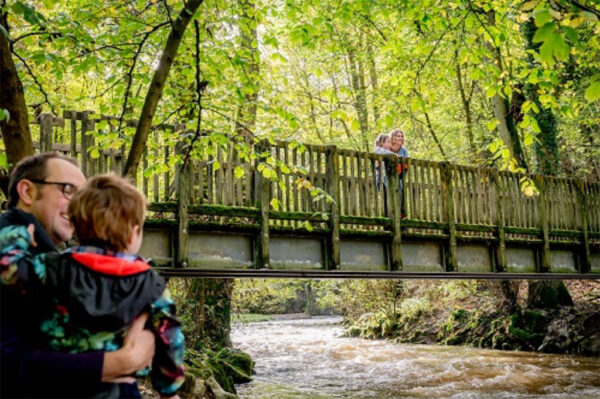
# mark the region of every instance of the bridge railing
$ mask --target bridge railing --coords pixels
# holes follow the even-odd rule
[[[526,175],[495,170],[490,168],[449,165],[448,177],[443,170],[443,163],[416,159],[406,159],[403,177],[404,213],[407,219],[447,224],[449,220],[441,181],[447,177],[453,196],[452,211],[456,224],[491,226],[498,224],[500,212],[503,226],[525,229],[542,229],[540,210],[544,207],[548,228],[558,230],[581,230],[585,221],[590,232],[600,232],[600,184],[559,177]],[[337,181],[339,212],[341,216],[372,217],[388,217],[387,201],[388,189],[386,184],[377,184],[376,173],[383,168],[383,157],[374,154],[344,149],[335,149],[340,173],[336,176],[327,176],[327,158],[333,147],[314,145],[291,146],[288,142],[279,141],[269,144],[270,155],[280,163],[275,167],[279,180],[270,184],[270,199],[277,200],[272,205],[283,212],[328,212],[329,208],[325,199],[314,201],[312,186],[326,190],[334,177]],[[53,149],[77,158],[87,176],[109,171],[120,172],[129,144],[116,133],[119,118],[110,116],[95,117],[91,111],[64,111],[62,119],[43,113],[36,122],[40,127],[38,147],[44,150]],[[192,202],[196,204],[252,207],[255,203],[254,182],[255,164],[246,157],[242,157],[231,143],[225,143],[200,159],[194,159]],[[179,125],[162,125],[154,128],[139,169],[134,178],[149,200],[155,202],[174,200],[175,182],[174,164],[171,160],[177,141],[176,134],[164,135],[165,131],[178,133],[183,127]],[[535,183],[544,188],[540,195],[526,196],[521,189],[521,180],[526,177],[532,178]],[[134,127],[137,121],[124,121],[125,126]]]
[[[279,141],[262,141],[251,151],[260,156],[255,160],[231,141],[223,139],[193,158],[189,173],[185,174],[189,188],[189,204],[197,206],[190,213],[200,215],[208,213],[222,222],[233,222],[257,229],[268,236],[268,229],[325,234],[334,245],[340,234],[360,234],[400,241],[401,234],[417,236],[424,231],[447,242],[450,265],[457,240],[485,239],[501,248],[508,242],[529,242],[547,247],[563,243],[584,246],[583,257],[589,256],[589,245],[600,245],[600,184],[573,179],[513,173],[482,167],[474,167],[414,159],[402,159],[328,146],[301,144]],[[87,176],[109,171],[121,172],[129,146],[128,140],[117,133],[118,117],[96,116],[90,111],[64,111],[62,118],[41,114],[35,123],[39,124],[39,149],[59,151],[78,158]],[[177,213],[178,182],[181,178],[174,155],[184,126],[167,124],[154,127],[134,179],[151,203],[172,203],[159,209]],[[521,185],[526,177],[534,182],[539,191],[534,195],[525,195]],[[275,174],[274,179],[266,179],[260,162],[265,162]],[[136,121],[123,121],[123,126],[136,127]],[[333,202],[329,202],[323,192],[332,194]],[[401,179],[402,195],[398,191],[398,179]],[[236,209],[233,213],[224,210],[228,207]]]

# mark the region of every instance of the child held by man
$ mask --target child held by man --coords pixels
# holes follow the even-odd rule
[[[175,306],[163,281],[137,253],[141,247],[146,201],[144,196],[125,179],[113,174],[92,177],[70,202],[68,212],[80,245],[59,253],[47,253],[35,256],[29,254],[28,249],[32,244],[33,226],[10,226],[0,231],[0,274],[4,289],[17,289],[36,311],[31,324],[32,334],[42,348],[75,353],[97,350],[112,351],[120,347],[132,321],[138,317],[149,317],[146,327],[156,335],[156,350],[150,373],[153,386],[161,396],[177,398],[177,392],[184,381],[184,339],[179,321],[175,317]],[[109,398],[126,397],[140,397],[136,383],[128,377],[119,382],[101,384],[95,397]]]

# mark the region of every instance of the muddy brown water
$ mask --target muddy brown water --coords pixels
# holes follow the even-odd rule
[[[461,347],[397,344],[384,341],[342,337],[341,317],[318,317],[309,319],[287,320],[241,324],[234,324],[232,335],[234,346],[248,352],[256,362],[256,374],[252,383],[236,386],[241,398],[315,399],[328,398],[442,398],[463,399],[490,398],[600,399],[600,359],[574,356],[488,350]]]

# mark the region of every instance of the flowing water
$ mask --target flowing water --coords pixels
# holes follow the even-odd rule
[[[284,320],[233,325],[232,338],[234,346],[248,352],[256,362],[256,374],[253,382],[237,386],[240,398],[312,398],[449,398],[458,399],[493,398],[600,399],[600,359],[571,356],[475,349],[461,347],[397,344],[384,341],[342,337],[341,319],[333,317]]]

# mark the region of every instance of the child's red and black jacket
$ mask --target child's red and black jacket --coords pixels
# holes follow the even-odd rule
[[[30,308],[38,309],[33,325],[39,328],[37,338],[40,345],[64,352],[76,353],[98,350],[112,351],[120,348],[129,326],[134,319],[143,312],[150,312],[149,326],[158,339],[151,374],[154,387],[162,396],[173,396],[182,385],[184,377],[184,339],[179,321],[175,317],[175,306],[163,281],[140,256],[108,251],[100,248],[88,246],[73,247],[62,253],[53,252],[32,256],[28,251],[30,238],[25,226],[13,226],[0,230],[0,274],[3,289],[14,289],[19,291],[23,299],[30,303]]]

